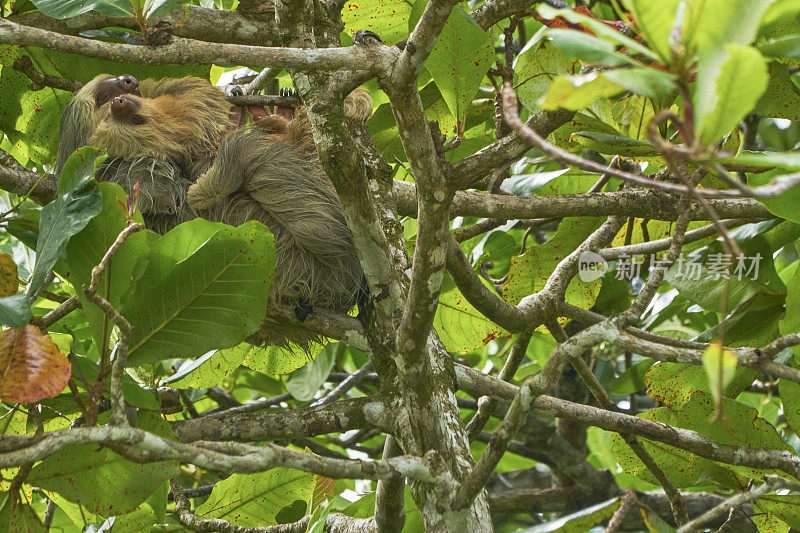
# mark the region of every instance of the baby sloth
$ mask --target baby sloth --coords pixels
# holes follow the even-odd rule
[[[361,297],[364,285],[363,275],[336,191],[318,161],[305,111],[299,110],[291,120],[275,116],[226,134],[230,107],[218,89],[198,78],[144,80],[137,89],[106,96],[109,76],[96,78],[74,96],[73,100],[94,99],[92,110],[83,119],[95,127],[86,144],[107,150],[109,157],[98,171],[98,179],[119,183],[129,192],[138,181],[140,185],[140,208],[149,227],[163,233],[183,221],[199,216],[237,226],[251,219],[263,222],[275,236],[277,259],[270,300],[297,305],[304,309],[317,305],[339,311],[349,311]],[[345,99],[345,115],[350,123],[365,121],[373,111],[368,93],[357,90]],[[79,122],[71,112],[69,122],[74,130]],[[279,334],[266,342],[280,344]],[[62,138],[66,133],[62,116]]]

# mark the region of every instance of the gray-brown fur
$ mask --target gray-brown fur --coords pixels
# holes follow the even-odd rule
[[[255,127],[237,130],[223,140],[212,166],[188,191],[189,202],[205,218],[236,225],[252,219],[262,221],[276,236],[277,266],[272,288],[272,298],[302,301],[345,312],[355,304],[362,286],[363,276],[338,198],[332,185],[316,159],[305,153],[295,144],[276,139]]]
[[[83,136],[91,144],[107,150],[110,156],[97,172],[98,179],[116,182],[130,193],[137,182],[140,186],[140,207],[149,228],[163,233],[182,222],[198,216],[236,226],[250,220],[262,221],[276,236],[276,270],[270,297],[272,301],[325,307],[346,312],[356,304],[363,286],[363,274],[335,190],[316,158],[310,128],[304,112],[300,110],[292,121],[272,116],[260,125],[243,128],[224,137],[229,110],[220,92],[205,81],[189,78],[173,80],[147,81],[141,83],[141,97],[129,96],[144,121],[137,123],[115,120],[107,105],[93,112],[90,136]],[[371,98],[362,91],[356,91],[345,100],[345,113],[349,123],[366,121],[372,109]],[[313,337],[298,330],[265,326],[259,334],[260,340],[272,344],[283,344],[288,340],[305,345]],[[76,113],[69,113],[65,120],[79,120]]]
[[[127,90],[138,90],[137,86],[126,89],[119,87],[112,93],[102,89],[103,84],[116,78],[107,74],[102,74],[97,76],[74,94],[63,110],[60,119],[59,149],[54,169],[55,175],[59,176],[69,156],[76,150],[86,145],[102,116],[102,112],[98,111],[98,106],[106,103],[112,95],[123,94]]]

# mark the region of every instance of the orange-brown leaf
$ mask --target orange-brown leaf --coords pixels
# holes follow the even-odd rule
[[[585,27],[581,24],[570,23],[564,18],[560,16],[553,19],[545,19],[537,14],[535,18],[544,25],[550,28],[563,29],[575,29],[591,35],[596,35],[591,29]],[[591,18],[597,21],[601,22],[614,29],[620,31],[625,27],[625,23],[621,21],[599,19],[585,6],[578,6],[572,11]]]
[[[45,398],[57,396],[66,386],[71,374],[71,366],[66,356],[60,353],[48,334],[41,332],[36,326],[28,325],[21,329],[12,328],[0,333],[0,400],[16,403],[33,403]]]
[[[329,495],[333,495],[335,490],[335,480],[321,475],[316,475],[315,484],[312,500],[312,507],[314,509],[324,501]]]
[[[0,297],[12,296],[18,292],[19,284],[18,271],[17,266],[14,262],[12,256],[8,254],[0,254]]]

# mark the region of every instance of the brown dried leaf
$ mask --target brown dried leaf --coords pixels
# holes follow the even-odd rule
[[[312,500],[312,509],[316,509],[329,495],[333,495],[335,491],[335,480],[318,474],[315,479],[315,485]]]
[[[12,296],[18,292],[19,284],[18,271],[17,266],[14,262],[12,256],[9,254],[0,254],[0,297]]]
[[[5,401],[16,403],[33,403],[45,398],[57,396],[66,386],[71,374],[71,366],[66,356],[60,353],[48,334],[41,332],[36,326],[28,325],[21,329],[10,328],[0,334],[0,398]]]

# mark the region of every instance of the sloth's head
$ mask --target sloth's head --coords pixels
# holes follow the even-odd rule
[[[115,77],[108,75],[100,75],[86,86],[91,90],[96,108],[100,107],[113,99],[122,95],[129,94],[140,95],[138,79],[128,74]]]
[[[204,113],[201,105],[190,99],[167,94],[152,98],[144,98],[131,92],[111,97],[98,111],[102,117],[88,143],[106,150],[110,156],[131,160],[145,157],[187,165],[216,147],[220,133],[225,126],[224,122],[217,124],[202,120]]]

